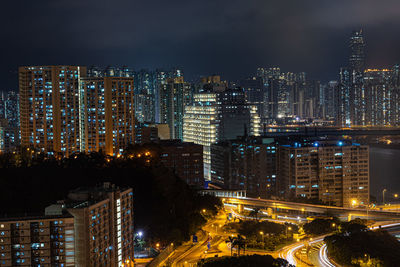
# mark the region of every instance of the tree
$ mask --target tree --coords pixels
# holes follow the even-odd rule
[[[232,244],[231,245],[231,255],[232,257],[232,252],[235,240],[235,237],[231,236],[229,236],[229,238],[224,242]]]
[[[251,211],[250,211],[249,215],[254,218],[256,219],[254,220],[258,220],[258,215],[260,212],[260,208],[257,207],[255,208]]]
[[[237,235],[237,236],[234,240],[233,245],[236,246],[237,246],[238,250],[238,256],[240,256],[240,250],[243,249],[245,254],[245,252],[246,240],[241,235]]]
[[[231,266],[240,267],[256,266],[271,267],[287,267],[291,266],[286,260],[279,258],[275,259],[270,255],[245,255],[247,256],[233,257],[213,257],[201,260],[197,265],[201,267],[233,267]]]

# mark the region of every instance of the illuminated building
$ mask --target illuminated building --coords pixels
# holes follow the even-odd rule
[[[39,66],[35,67],[19,67],[20,108],[21,142],[22,146],[33,147],[51,153],[56,152],[60,152],[68,156],[73,153],[80,151],[79,120],[79,80],[86,75],[86,68],[77,66]]]
[[[338,125],[343,126],[397,126],[400,122],[400,116],[399,107],[400,95],[399,74],[395,65],[392,69],[366,69],[361,76],[356,72],[352,72],[357,75],[356,83],[350,69],[344,68],[341,69],[341,77],[339,86],[338,103]]]
[[[157,69],[155,72],[154,90],[155,104],[155,122],[158,123],[165,123],[165,99],[162,97],[165,97],[165,92],[163,93],[164,88],[165,90],[165,86],[167,83],[167,79],[172,79],[176,78],[180,79],[181,76],[183,80],[183,70],[176,68],[173,69],[168,71]]]
[[[321,90],[323,91],[323,98],[322,96],[324,118],[330,119],[334,119],[337,113],[336,114],[337,104],[337,100],[338,82],[336,81],[330,81],[330,82],[321,86]]]
[[[349,68],[357,72],[362,72],[365,68],[365,57],[366,59],[365,50],[366,44],[364,38],[362,29],[358,30],[360,31],[353,31],[352,35],[350,38],[349,47],[350,47]]]
[[[184,81],[183,76],[175,78],[167,78],[166,83],[160,85],[160,111],[161,123],[165,123],[169,125],[170,129],[170,133],[171,139],[183,139],[183,125],[184,107],[190,103],[191,99],[191,89],[190,84]]]
[[[221,140],[235,139],[245,133],[254,136],[258,136],[260,132],[260,119],[258,115],[257,106],[246,103],[244,91],[240,89],[228,89],[221,92],[211,92],[214,90],[208,90],[193,96],[193,104],[185,107],[184,124],[183,128],[184,132],[183,140],[186,142],[193,142],[202,145],[204,149],[204,174],[206,180],[210,180],[211,176],[210,169],[211,159],[210,148],[211,144],[215,143]]]
[[[246,100],[247,103],[256,106],[257,108],[258,117],[262,117],[263,116],[264,108],[264,87],[262,79],[259,77],[252,77],[241,81],[241,87],[243,87],[245,92]]]
[[[12,123],[10,126],[10,121],[4,118],[0,118],[0,153],[3,152],[10,152],[15,151],[18,145],[20,140],[19,137],[19,127],[12,126]]]
[[[275,194],[277,170],[276,168],[277,152],[276,144],[274,138],[248,137],[245,138],[220,142],[211,146],[211,177],[213,182],[222,186],[226,189],[233,190],[246,190],[247,195],[253,197],[260,197],[265,198],[270,197]]]
[[[5,151],[5,126],[4,128],[1,124],[0,127],[0,153],[6,152]]]
[[[183,142],[192,142],[203,146],[204,170],[205,179],[210,181],[210,166],[211,162],[210,145],[218,141],[219,117],[219,107],[217,101],[217,93],[201,93],[193,95],[193,100],[194,104],[190,106],[186,106],[185,110],[183,126]]]
[[[74,218],[69,214],[64,215],[15,218],[10,218],[0,219],[0,266],[66,266],[76,266],[75,251]]]
[[[338,98],[338,109],[337,124],[341,126],[365,125],[366,102],[365,101],[366,93],[363,89],[363,74],[365,67],[365,49],[366,43],[365,43],[362,30],[358,31],[354,31],[350,39],[349,46],[350,50],[349,63],[348,67],[340,69],[339,91]]]
[[[239,136],[241,136],[245,133],[251,136],[260,136],[260,120],[256,106],[246,103],[244,90],[238,88],[234,89],[228,89],[218,94],[218,103],[220,107],[220,123],[218,131],[218,141],[235,139]]]
[[[257,68],[257,76],[253,78],[253,82],[256,82],[257,78],[262,80],[263,86],[263,96],[262,105],[258,104],[259,113],[263,123],[270,124],[286,124],[287,120],[296,117],[300,119],[305,119],[324,118],[323,102],[321,89],[319,81],[306,80],[306,73],[302,72],[299,73],[281,72],[280,68]],[[247,91],[247,95],[251,96],[251,92],[260,100],[260,89],[256,90]],[[253,87],[259,87],[259,85],[253,85]],[[248,87],[245,82],[246,88]]]
[[[133,260],[134,250],[133,237],[133,193],[131,188],[122,189],[105,182],[102,186],[91,188],[80,188],[69,193],[67,199],[46,207],[44,216],[29,216],[17,218],[0,218],[0,266],[55,266],[59,267],[78,266],[105,266],[116,267]]]
[[[178,140],[161,140],[159,144],[160,146],[160,160],[163,165],[173,171],[174,173],[188,184],[195,187],[200,188],[204,188],[204,180],[203,157],[203,147],[197,144],[185,142]]]
[[[363,146],[356,144],[347,143],[343,141],[316,141],[309,140],[301,142],[292,142],[287,145],[279,145],[278,176],[277,181],[279,194],[287,198],[299,197],[310,199],[318,199],[327,204],[332,205],[348,207],[351,205],[351,200],[356,199],[360,205],[367,205],[369,202],[369,151],[368,146]]]
[[[211,76],[201,77],[200,82],[199,84],[195,85],[195,92],[197,93],[208,92],[212,92],[216,93],[225,91],[227,88],[227,82],[225,81],[221,81],[221,77],[218,75],[213,75]]]
[[[137,144],[154,143],[159,141],[160,140],[169,140],[170,138],[170,134],[169,127],[167,124],[163,124],[141,123],[137,123],[135,126],[135,141]]]
[[[158,93],[156,79],[156,73],[152,71],[145,70],[141,70],[134,73],[135,93],[135,117],[138,122],[155,122],[155,116],[156,95],[158,98]]]
[[[0,118],[2,118],[7,119],[8,123],[9,126],[13,128],[19,128],[20,124],[19,119],[20,119],[19,112],[19,95],[17,92],[13,91],[8,91],[10,92],[2,92],[0,95]]]
[[[97,151],[101,150],[109,155],[116,155],[120,153],[130,144],[134,144],[134,129],[135,125],[134,106],[133,78],[119,77],[89,77],[81,79],[80,100],[80,119],[81,151],[88,152]]]
[[[120,189],[106,182],[103,186],[99,187],[83,189],[81,188],[69,193],[68,198],[65,202],[68,212],[74,216],[75,246],[75,262],[76,266],[102,266],[119,267],[128,260],[132,261],[134,253],[133,210],[133,192],[131,188],[125,189]]]
[[[367,69],[364,73],[362,91],[363,89],[363,96],[362,101],[365,103],[362,118],[362,125],[377,125],[382,126],[399,125],[398,116],[398,107],[399,95],[398,88],[392,84],[392,71],[385,69],[378,70],[378,69],[371,70]]]

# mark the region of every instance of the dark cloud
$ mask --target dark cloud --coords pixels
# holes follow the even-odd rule
[[[0,22],[3,27],[0,48],[3,53],[0,68],[1,88],[17,88],[15,70],[20,65],[56,64],[111,65],[128,65],[138,68],[150,68],[174,66],[182,66],[188,74],[220,73],[230,79],[240,78],[254,72],[258,66],[279,66],[287,71],[307,71],[313,78],[325,80],[336,78],[339,66],[346,65],[348,37],[353,29],[364,28],[368,45],[368,65],[388,66],[400,61],[400,1],[396,0],[274,0],[211,0],[205,1],[183,0],[112,0],[16,0],[4,2],[0,14]]]

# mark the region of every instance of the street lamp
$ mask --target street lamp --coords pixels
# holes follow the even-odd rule
[[[387,192],[387,189],[383,189],[382,194],[383,204],[385,204],[385,192]]]
[[[264,235],[263,231],[260,231],[260,235],[262,236],[263,248],[265,251],[265,246]]]
[[[292,229],[290,226],[286,228],[286,236],[288,239],[288,230],[291,231]]]

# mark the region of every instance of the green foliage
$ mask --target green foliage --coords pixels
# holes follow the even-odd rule
[[[252,256],[229,257],[220,257],[208,258],[199,262],[197,266],[204,267],[233,267],[231,266],[240,267],[258,266],[271,267],[277,267],[290,266],[286,260],[280,258],[276,259],[269,255],[250,255]]]
[[[258,216],[260,212],[260,208],[254,208],[251,212],[250,210],[249,216],[253,217],[256,221],[258,218]]]
[[[400,261],[400,244],[397,239],[384,230],[374,231],[369,231],[364,230],[360,231],[339,233],[325,238],[324,240],[327,245],[329,253],[337,262],[344,265],[363,266],[397,266]]]
[[[334,219],[320,219],[318,218],[308,223],[304,224],[303,228],[306,234],[309,235],[322,235],[328,233],[329,233],[335,230],[335,227],[333,227],[333,224],[338,225],[338,220]]]
[[[246,237],[247,247],[254,248],[265,249],[270,251],[275,250],[278,245],[290,239],[292,233],[298,232],[298,226],[293,224],[280,224],[268,221],[259,221],[247,220],[236,223],[231,223],[227,225],[227,228],[236,232]],[[288,230],[290,226],[290,230]]]
[[[349,222],[344,222],[340,223],[339,230],[339,232],[344,233],[353,233],[362,231],[366,231],[368,229],[367,225],[367,221],[362,219],[357,218]]]

